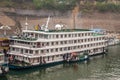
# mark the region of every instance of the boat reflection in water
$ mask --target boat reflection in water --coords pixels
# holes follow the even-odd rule
[[[3,75],[5,76],[0,76],[0,80],[8,80],[7,76]]]
[[[29,80],[33,80],[34,77],[35,79],[36,80],[44,80],[44,78],[50,80],[48,79],[53,78],[53,75],[59,77],[60,77],[60,74],[63,73],[63,75],[66,74],[66,70],[72,70],[74,72],[78,71],[79,67],[79,65],[87,65],[88,61],[87,63],[85,62],[80,62],[76,63],[66,63],[57,65],[53,67],[45,68],[41,68],[37,67],[39,68],[27,69],[23,71],[23,70],[18,71],[14,70],[11,70],[9,74],[9,79],[11,75],[13,77],[9,80],[24,80],[28,79]]]

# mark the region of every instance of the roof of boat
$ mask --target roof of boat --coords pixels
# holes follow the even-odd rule
[[[88,29],[63,29],[61,30],[49,30],[49,32],[70,32],[83,31],[92,31]]]
[[[83,32],[90,31],[92,30],[86,29],[64,29],[60,30],[51,30],[47,31],[41,30],[23,30],[23,32],[38,32],[51,33],[55,33],[68,32]],[[94,31],[92,31],[92,32],[93,32]]]

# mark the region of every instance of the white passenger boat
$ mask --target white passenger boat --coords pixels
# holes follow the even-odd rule
[[[37,66],[46,67],[44,66],[49,66],[64,62],[65,61],[72,62],[81,61],[85,60],[89,58],[89,56],[97,55],[103,53],[105,53],[105,49],[107,45],[107,42],[106,35],[97,33],[93,31],[84,29],[62,29],[63,25],[62,27],[59,23],[55,26],[55,30],[49,30],[48,27],[49,17],[45,27],[36,26],[35,29],[36,30],[29,30],[27,29],[28,25],[28,23],[26,23],[26,30],[23,30],[21,35],[11,37],[10,42],[11,42],[10,47],[9,58],[10,64],[9,62],[9,67],[12,69],[22,69],[29,68]]]

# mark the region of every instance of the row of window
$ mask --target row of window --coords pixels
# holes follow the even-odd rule
[[[83,48],[87,48],[97,46],[95,47],[105,45],[105,42],[101,42],[92,44],[80,45],[76,46],[64,47],[51,49],[41,50],[40,54],[41,53],[49,53],[62,51],[73,50]],[[32,50],[22,49],[11,47],[11,51],[16,51],[21,53],[21,54],[25,53],[34,54],[32,53],[39,54],[39,51],[38,50],[34,51]]]
[[[61,59],[63,59],[63,55],[62,54],[60,55],[49,56],[43,57],[34,58],[28,59],[30,58],[19,56],[15,56],[16,59],[23,60],[27,62],[34,63],[38,62],[36,63],[40,62],[39,63],[41,62],[42,63],[45,61],[51,61]]]
[[[92,33],[77,33],[75,34],[61,34],[49,35],[48,36],[49,39],[58,38],[65,38],[78,37],[91,36],[94,34]]]
[[[85,39],[73,40],[62,41],[50,42],[45,43],[44,47],[45,45],[48,46],[61,45],[69,44],[82,43],[90,42],[95,41],[99,41],[105,39],[102,37],[98,38]],[[43,46],[42,44],[41,46]]]
[[[57,48],[51,49],[41,50],[41,53],[47,53],[58,52],[61,51],[59,52],[64,51],[75,50],[76,49],[87,48],[97,46],[95,47],[105,45],[105,43],[103,42],[101,43],[97,43],[84,45],[81,45],[68,47]]]
[[[27,35],[27,36],[31,35],[32,37],[39,38],[47,38],[51,39],[58,38],[65,38],[78,37],[91,36],[95,33],[87,32],[89,33],[78,33],[74,34],[76,33],[71,34],[73,33],[65,34],[45,34],[31,33],[23,33],[23,35]]]
[[[36,48],[37,47],[38,48],[46,46],[50,46],[61,45],[70,44],[83,43],[88,42],[97,41],[104,40],[104,37],[100,37],[96,38],[90,38],[84,39],[70,40],[63,41],[49,42],[35,42],[37,43],[33,42],[35,43],[30,42],[32,43],[28,42],[18,41],[12,41],[12,45],[14,42],[16,45],[20,44],[18,45],[25,46],[30,46],[31,44],[31,46]]]

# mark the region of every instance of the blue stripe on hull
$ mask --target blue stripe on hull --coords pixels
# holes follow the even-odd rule
[[[43,68],[41,67],[49,67],[54,66],[60,64],[64,63],[62,62],[64,61],[58,61],[60,62],[49,63],[36,65],[26,66],[17,66],[10,64],[8,65],[10,69],[15,70],[27,69],[32,68],[39,67]]]

